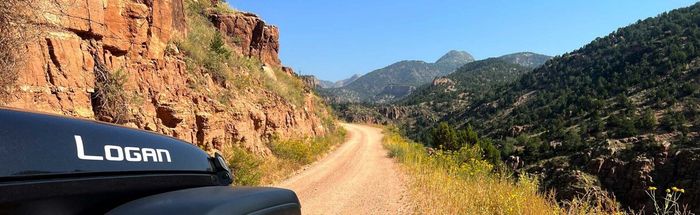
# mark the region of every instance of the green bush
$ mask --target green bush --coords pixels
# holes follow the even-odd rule
[[[232,61],[233,55],[231,49],[226,45],[224,37],[216,30],[210,21],[205,17],[205,9],[211,6],[205,1],[187,1],[187,10],[188,32],[187,37],[176,42],[177,47],[184,52],[186,56],[186,60],[189,72],[195,72],[199,69],[204,69],[205,72],[211,75],[212,79],[221,85],[232,79],[231,69],[227,62]]]
[[[674,132],[676,131],[687,132],[687,127],[686,129],[685,125],[688,121],[687,120],[682,112],[670,112],[663,117],[661,123],[661,127],[668,131],[672,131]]]
[[[229,166],[233,171],[234,179],[234,185],[259,185],[264,173],[260,168],[264,161],[263,159],[259,157],[236,146],[233,146],[226,150],[225,157],[228,162]]]
[[[473,130],[471,126],[467,126],[466,130],[456,129],[447,123],[441,122],[436,128],[432,129],[430,136],[430,145],[438,149],[450,152],[455,152],[464,150],[466,148],[470,148],[474,146],[478,146],[488,162],[489,161],[493,164],[501,163],[501,152],[490,139],[483,139],[479,137],[477,133]]]
[[[437,127],[432,130],[431,134],[432,138],[431,145],[436,148],[443,150],[454,151],[461,149],[462,147],[466,145],[466,133],[456,130],[451,126],[445,122],[441,122]]]

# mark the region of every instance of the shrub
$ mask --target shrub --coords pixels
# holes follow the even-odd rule
[[[234,177],[234,185],[259,185],[263,176],[264,172],[261,171],[260,167],[264,164],[264,160],[261,158],[236,146],[232,146],[224,151],[224,156],[228,162],[231,169],[232,169]]]
[[[445,122],[441,122],[436,128],[432,129],[431,134],[431,144],[432,146],[442,150],[455,151],[460,149],[466,145],[468,136],[466,132],[457,130]],[[473,144],[476,142],[470,142]]]
[[[294,140],[290,141],[279,142],[275,141],[269,144],[270,150],[279,158],[289,160],[299,164],[307,164],[312,162],[320,149],[327,146],[320,145],[324,143],[309,142],[298,140]]]
[[[630,117],[626,116],[620,116],[614,115],[610,117],[610,123],[609,121],[610,126],[614,128],[614,132],[613,137],[620,138],[632,137],[638,134],[638,131],[635,125],[635,121]]]
[[[189,72],[194,72],[200,69],[204,69],[204,72],[208,73],[214,81],[223,86],[232,79],[231,70],[227,62],[230,62],[233,56],[223,37],[214,27],[205,15],[205,9],[211,6],[207,1],[187,1],[187,10],[188,32],[187,37],[176,41],[176,45],[186,54],[186,60]]]
[[[654,114],[651,110],[646,110],[642,115],[637,122],[637,127],[638,127],[645,130],[645,131],[649,131],[653,130],[656,126],[657,124],[657,120]]]
[[[130,116],[129,111],[129,101],[130,97],[127,96],[124,87],[127,80],[126,74],[120,69],[113,73],[109,71],[102,65],[97,65],[95,71],[95,91],[92,95],[92,104],[96,114],[96,117],[100,120],[116,123],[124,123],[128,121]]]
[[[668,131],[676,132],[675,131],[687,132],[687,128],[685,127],[685,123],[687,123],[687,120],[682,112],[670,112],[663,117],[661,123],[661,127]]]

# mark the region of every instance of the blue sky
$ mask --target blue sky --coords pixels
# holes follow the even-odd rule
[[[454,0],[391,0],[350,0],[346,1],[312,0],[227,0],[229,4],[236,9],[253,12],[261,16],[266,22],[280,27],[281,58],[284,64],[293,68],[301,74],[311,74],[325,80],[337,80],[346,78],[354,74],[363,74],[401,60],[421,60],[432,62],[450,50],[464,50],[481,59],[522,51],[530,51],[554,56],[575,50],[596,38],[604,36],[618,28],[631,24],[640,19],[654,16],[665,11],[692,5],[696,1],[682,0],[561,0],[486,0],[476,1]]]

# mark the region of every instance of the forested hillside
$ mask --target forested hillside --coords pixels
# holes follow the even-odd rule
[[[397,104],[408,104],[406,105],[419,104],[424,102],[435,103],[443,103],[447,102],[454,103],[456,101],[467,101],[480,96],[479,94],[486,91],[495,85],[503,84],[511,82],[515,80],[521,75],[532,69],[508,62],[498,58],[489,58],[491,59],[482,60],[466,64],[455,72],[449,75],[435,79],[432,84],[422,86],[414,93]],[[450,104],[449,106],[454,106],[454,104]]]
[[[683,187],[690,191],[680,200],[684,203],[697,203],[700,199],[700,183],[697,179],[699,166],[698,133],[700,129],[700,49],[700,5],[696,4],[635,23],[594,41],[578,50],[556,57],[515,82],[490,91],[467,107],[447,115],[441,120],[461,128],[472,127],[478,132],[494,140],[501,152],[501,156],[511,167],[543,176],[545,188],[557,188],[557,197],[564,199],[591,191],[614,194],[624,205],[633,208],[652,207],[644,191],[649,187]],[[691,206],[694,211],[700,210],[696,204]]]
[[[549,56],[530,52],[517,52],[519,53],[507,54],[498,58],[511,63],[520,65],[525,67],[536,68],[542,65],[553,57]]]

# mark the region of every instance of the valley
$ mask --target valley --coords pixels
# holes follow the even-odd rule
[[[275,6],[263,11],[270,19],[283,23],[277,27],[256,14],[236,9],[237,5],[255,5],[261,3],[214,0],[139,1],[135,0],[12,0],[0,4],[0,108],[70,116],[153,132],[185,141],[212,155],[221,155],[233,171],[233,186],[277,186],[296,192],[305,214],[700,214],[700,2],[634,22],[599,37],[588,38],[575,49],[553,56],[517,49],[540,45],[554,55],[547,26],[558,22],[519,22],[460,31],[471,23],[494,23],[507,15],[468,18],[439,10],[426,10],[450,17],[423,17],[421,12],[403,12],[406,8],[370,13],[368,6],[327,13],[303,11],[291,15]],[[74,134],[78,159],[95,161],[171,163],[170,151],[160,148],[101,146],[99,151],[87,151],[81,136]],[[403,26],[390,17],[375,18],[391,11],[411,14]],[[361,22],[363,30],[334,34],[354,22]],[[325,69],[300,75],[291,66]],[[525,38],[548,42],[523,45]],[[335,81],[322,80],[311,74],[339,78]],[[495,41],[506,36],[516,42]],[[365,74],[355,74],[357,68],[366,68]],[[312,6],[336,8],[331,3]],[[412,26],[430,23],[429,29]],[[472,53],[458,48],[475,47]],[[330,51],[322,44],[333,43]],[[323,16],[313,20],[305,16]]]
[[[700,140],[700,68],[697,63],[700,57],[698,53],[700,6],[696,4],[640,21],[597,39],[577,50],[551,58],[544,56],[532,57],[528,60],[520,53],[470,62],[456,68],[454,72],[433,76],[432,81],[418,86],[408,94],[394,100],[352,101],[340,101],[331,95],[325,95],[340,117],[351,122],[374,123],[397,126],[403,135],[436,150],[455,151],[475,144],[482,148],[484,158],[499,168],[508,169],[516,175],[529,175],[541,178],[541,192],[555,191],[558,201],[571,201],[585,194],[600,199],[614,197],[621,205],[612,204],[604,207],[638,208],[654,208],[647,193],[650,187],[681,187],[689,190],[680,201],[692,211],[700,210],[696,203],[700,197],[697,176],[698,155],[697,144]],[[465,136],[480,136],[480,141],[465,141]]]

